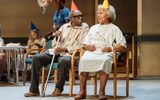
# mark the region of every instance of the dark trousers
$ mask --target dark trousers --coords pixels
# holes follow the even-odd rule
[[[65,80],[67,76],[68,72],[69,74],[69,70],[71,63],[70,65],[71,60],[70,62],[70,57],[68,56],[62,56],[64,57],[59,57],[58,62],[59,63],[58,67],[59,75],[59,79],[56,85],[56,88],[60,89],[61,93],[63,90],[63,88],[65,84]]]
[[[7,62],[6,61],[6,57],[5,53],[1,53],[0,51],[0,77],[4,74],[6,70],[6,66]]]
[[[52,58],[52,54],[51,56],[47,50],[46,52],[33,56],[33,59],[31,71],[32,75],[31,76],[31,81],[30,92],[35,93],[40,89],[38,89],[39,85],[39,76],[40,68],[41,66],[45,66],[51,63]],[[58,70],[60,74],[59,75],[59,79],[57,85],[56,83],[56,88],[61,89],[59,90],[63,91],[63,87],[65,83],[65,79],[69,70],[70,66],[70,57],[68,56],[62,56],[56,55],[54,59],[54,62],[58,62],[59,63],[58,66]]]

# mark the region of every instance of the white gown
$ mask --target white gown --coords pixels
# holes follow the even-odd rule
[[[113,57],[113,52],[107,53],[105,53],[101,52],[101,49],[105,47],[110,47],[114,45],[115,44],[119,44],[125,47],[126,47],[126,41],[122,33],[118,27],[111,23],[112,24],[102,25],[98,24],[91,27],[91,28],[87,36],[86,37],[84,44],[94,44],[96,48],[96,50],[92,52],[88,51],[85,51],[84,54],[81,59],[79,65],[79,72],[97,72],[101,70],[102,70],[108,74],[112,71]]]

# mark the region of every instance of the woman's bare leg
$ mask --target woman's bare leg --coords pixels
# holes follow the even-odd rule
[[[86,72],[81,72],[80,75],[80,90],[79,94],[75,96],[75,99],[84,99],[86,96],[86,83],[88,75],[88,73]]]
[[[100,81],[100,85],[99,96],[105,96],[105,89],[106,85],[109,75],[104,72],[105,71],[100,71],[99,74]]]

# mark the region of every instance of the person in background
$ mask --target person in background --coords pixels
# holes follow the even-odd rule
[[[25,59],[26,57],[25,61],[26,65],[28,63],[30,63],[30,59],[32,59],[33,55],[38,54],[36,53],[40,53],[40,50],[33,50],[33,49],[37,49],[44,48],[46,43],[45,37],[44,39],[41,34],[42,33],[40,33],[38,28],[36,27],[34,23],[31,22],[31,28],[29,37],[27,42],[27,46],[26,53],[27,51],[28,55],[29,56],[25,55]],[[29,80],[30,80],[30,76],[31,74],[29,65],[27,65],[27,70],[28,68],[26,79]],[[19,64],[21,60],[19,58]],[[32,48],[32,51],[29,50],[31,50]]]
[[[2,51],[4,50],[0,50],[0,81],[3,82],[8,82],[8,80],[6,76],[5,77],[5,73],[7,65],[6,56],[4,52]],[[0,32],[0,46],[3,46],[4,45],[4,41],[1,37],[1,29]]]
[[[100,84],[99,95],[99,99],[102,100],[106,100],[105,93],[105,87],[110,73],[112,69],[113,59],[113,50],[118,50],[116,51],[125,50],[126,48],[126,42],[125,38],[122,33],[120,29],[115,25],[113,23],[116,17],[115,10],[112,5],[108,6],[104,5],[104,2],[103,5],[100,5],[98,6],[97,15],[98,24],[94,25],[90,28],[89,32],[86,37],[84,43],[84,47],[86,51],[85,50],[84,54],[80,60],[79,64],[80,82],[80,89],[79,94],[75,96],[75,99],[77,100],[86,98],[86,83],[88,74],[95,73],[99,73]]]
[[[47,40],[52,40],[54,37],[53,33],[57,31],[62,25],[69,21],[69,18],[68,18],[70,10],[64,6],[65,4],[65,0],[55,0],[56,7],[57,9],[54,14],[52,18],[53,25],[53,29],[49,32],[50,33],[46,35],[46,40],[49,41]],[[47,2],[48,1],[48,3],[52,3],[50,2],[49,1],[51,0],[47,0],[45,1]]]
[[[27,51],[31,49],[33,49],[44,48],[45,46],[46,41],[45,38],[42,37],[41,33],[40,33],[38,28],[31,22],[31,31],[28,39],[27,46],[26,52]],[[31,54],[35,54],[39,52],[38,51],[35,51],[31,52]]]
[[[40,68],[41,66],[45,66],[51,63],[51,62],[53,55],[55,55],[54,62],[58,62],[58,70],[60,74],[59,75],[59,79],[52,94],[52,96],[60,96],[63,91],[63,89],[65,82],[66,77],[70,67],[70,60],[71,60],[70,56],[73,52],[74,50],[79,49],[83,46],[82,43],[84,38],[88,32],[89,28],[88,24],[84,23],[82,19],[82,14],[79,10],[75,10],[75,11],[70,12],[70,22],[63,25],[62,26],[55,34],[57,37],[58,35],[60,39],[61,38],[58,46],[53,45],[53,48],[45,51],[44,53],[38,54],[34,56],[33,55],[33,59],[31,71],[32,72],[31,79],[31,83],[29,91],[30,92],[23,94],[27,97],[35,96],[39,96],[40,95],[39,90],[39,74]],[[54,41],[53,44],[55,44]]]

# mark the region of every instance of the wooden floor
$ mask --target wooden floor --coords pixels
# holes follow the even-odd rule
[[[19,86],[15,83],[11,83],[5,82],[0,82],[0,87],[6,87],[15,86]]]
[[[148,80],[130,80],[130,90],[129,97],[125,97],[125,81],[123,80],[118,81],[118,97],[116,100],[156,100],[160,100],[160,80],[150,80],[146,79]],[[27,83],[26,86],[22,86],[22,83],[16,84],[4,83],[0,83],[0,100],[59,100],[74,100],[74,97],[70,97],[68,96],[69,88],[68,82],[67,82],[64,88],[63,95],[58,97],[51,97],[51,94],[55,86],[55,84],[53,83],[49,83],[48,86],[45,97],[24,97],[24,93],[27,92],[28,92],[30,84],[31,83]],[[87,90],[87,98],[84,100],[98,100],[98,95],[96,96],[93,95],[93,89],[91,83],[90,85],[90,81],[88,81]],[[108,99],[109,100],[115,100],[112,96],[113,92],[113,81],[111,80],[109,80],[107,84],[106,91],[106,95]],[[73,92],[75,96],[78,93],[79,89],[79,85],[75,85],[77,86],[74,86],[74,90]],[[98,90],[99,88],[99,80],[98,82]],[[79,83],[78,81],[77,84]],[[40,85],[41,87],[41,84]]]

